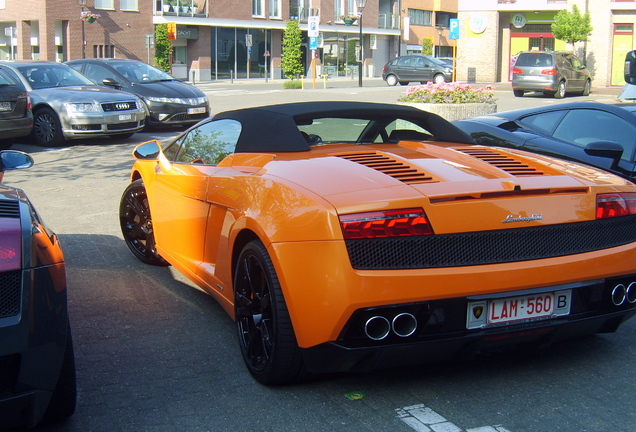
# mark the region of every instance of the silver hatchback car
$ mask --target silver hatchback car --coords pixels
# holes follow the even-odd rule
[[[66,140],[99,136],[111,136],[121,138],[126,138],[143,129],[147,113],[144,103],[135,95],[96,85],[86,77],[67,65],[53,62],[23,60],[25,61],[4,61],[0,63],[13,70],[24,84],[31,99],[33,115],[33,128],[31,135],[36,144],[50,147],[62,145]]]
[[[565,97],[566,93],[577,92],[585,96],[589,95],[591,87],[591,75],[581,61],[572,53],[560,51],[529,51],[519,53],[513,71],[512,87],[515,97],[521,97],[526,92],[540,92],[558,99]]]

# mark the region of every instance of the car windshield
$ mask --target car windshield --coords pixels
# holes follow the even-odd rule
[[[130,62],[109,62],[108,64],[118,72],[123,75],[129,80],[134,83],[142,83],[162,81],[171,81],[176,79],[168,74],[156,68],[141,62]]]
[[[37,64],[27,65],[18,67],[19,72],[23,75],[30,84],[33,89],[54,88],[58,87],[79,86],[96,86],[93,82],[68,66],[60,64]]]

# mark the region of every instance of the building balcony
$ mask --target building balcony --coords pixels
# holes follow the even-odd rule
[[[379,21],[378,22],[378,27],[385,29],[400,29],[400,15],[387,13],[381,13],[378,17]]]
[[[198,7],[196,0],[156,0],[155,4],[154,15],[173,16],[202,17],[207,17],[204,7]]]

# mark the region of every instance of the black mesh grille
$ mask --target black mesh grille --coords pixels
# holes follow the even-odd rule
[[[127,101],[123,102],[104,103],[101,105],[103,110],[106,112],[122,111],[135,110],[137,109],[137,105],[135,101]]]
[[[20,284],[21,273],[19,270],[14,272],[9,272],[0,274],[0,318],[3,318],[17,315],[19,313],[21,293],[21,282]]]
[[[106,128],[110,131],[115,130],[124,130],[137,128],[140,125],[136,122],[125,122],[127,123],[108,124]]]
[[[346,244],[353,269],[405,269],[449,267],[479,265],[531,260],[576,254],[619,246],[636,241],[636,215],[607,219],[555,225],[477,232],[409,237],[346,240]]]
[[[183,113],[179,114],[176,114],[169,119],[169,122],[190,121],[207,118],[207,114],[206,113],[200,114],[190,114]]]
[[[11,218],[19,218],[19,202],[17,201],[0,200],[0,217]]]
[[[19,363],[20,359],[18,355],[12,355],[0,357],[0,394],[5,393],[12,393],[16,382],[19,370]]]

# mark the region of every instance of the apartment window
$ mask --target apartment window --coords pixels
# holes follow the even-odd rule
[[[339,20],[340,15],[341,16],[346,15],[344,11],[345,10],[344,5],[344,0],[335,0],[334,5],[334,13],[337,20]]]
[[[348,0],[348,6],[347,15],[352,16],[357,16],[357,6],[355,0]]]
[[[252,0],[252,9],[253,7],[252,16],[255,17],[264,17],[264,1],[266,0]]]
[[[99,9],[114,10],[114,0],[95,0],[95,9]]]
[[[269,14],[271,18],[282,18],[282,0],[270,0],[270,10]]]
[[[410,21],[410,25],[428,26],[432,26],[432,11],[421,10],[417,9],[409,9],[408,14]]]
[[[120,10],[125,11],[138,11],[138,0],[120,0]]]
[[[96,58],[114,58],[115,56],[115,46],[113,45],[93,45],[93,57]]]

